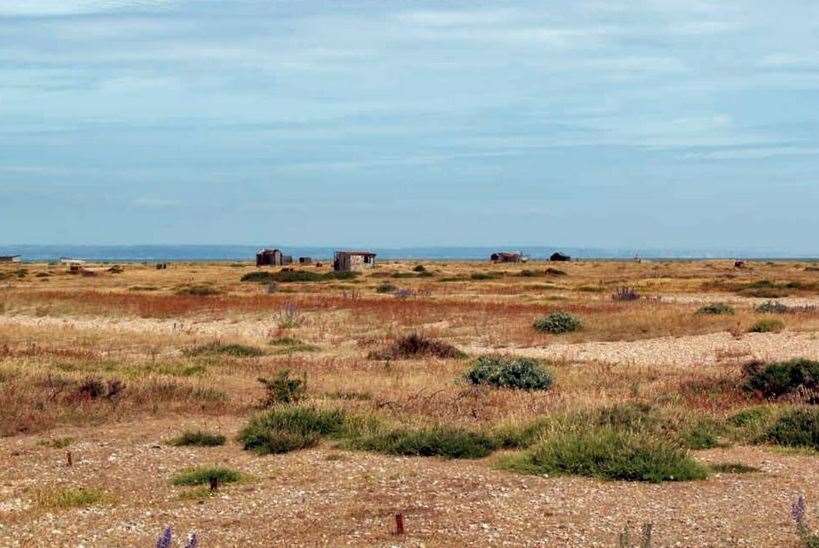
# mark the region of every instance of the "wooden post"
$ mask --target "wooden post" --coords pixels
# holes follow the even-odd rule
[[[396,529],[395,532],[396,535],[402,535],[405,533],[404,524],[404,517],[402,513],[396,513],[395,516]]]
[[[210,491],[215,493],[218,489],[218,478],[216,477],[213,477],[209,478],[209,483]]]
[[[67,466],[71,467],[73,464],[73,459],[71,451],[67,451],[66,454],[66,458]]]

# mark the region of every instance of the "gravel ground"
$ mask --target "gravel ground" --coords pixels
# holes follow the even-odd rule
[[[667,337],[634,341],[592,342],[569,344],[558,343],[542,347],[510,348],[495,349],[486,347],[463,347],[467,353],[479,353],[496,352],[530,357],[574,362],[591,361],[614,364],[694,366],[715,364],[726,356],[745,359],[778,360],[799,357],[819,359],[819,336],[815,333],[786,332],[778,333],[748,333],[738,338],[726,332],[693,336]]]
[[[390,457],[337,450],[329,445],[281,456],[259,457],[243,451],[234,443],[218,448],[174,448],[161,442],[177,432],[184,418],[105,427],[54,431],[50,437],[69,436],[77,440],[71,447],[75,465],[67,467],[64,450],[45,447],[38,436],[7,438],[0,447],[0,546],[150,546],[165,526],[171,524],[180,537],[195,529],[203,546],[346,545],[417,546],[612,546],[627,522],[636,530],[647,521],[654,525],[654,546],[797,546],[788,513],[790,501],[800,492],[808,495],[811,515],[818,515],[819,465],[815,456],[780,453],[767,448],[743,447],[698,452],[697,457],[706,462],[738,462],[760,468],[757,473],[716,475],[705,481],[657,485],[599,481],[572,477],[550,478],[517,475],[493,469],[491,460],[469,461]],[[179,494],[191,488],[171,487],[167,478],[182,467],[210,463],[228,465],[253,476],[248,483],[223,487],[216,496],[199,501],[181,499]],[[70,485],[102,488],[112,497],[105,506],[48,512],[32,505],[31,490]],[[407,534],[398,538],[390,533],[395,511],[405,513]],[[238,421],[222,420],[206,425],[232,435],[240,428]]]

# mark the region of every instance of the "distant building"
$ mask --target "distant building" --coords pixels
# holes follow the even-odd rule
[[[376,254],[368,251],[336,251],[334,259],[334,270],[337,272],[342,272],[357,271],[366,268],[374,267]]]
[[[4,256],[0,256],[0,262],[4,262],[17,263],[21,262],[21,258],[20,255],[2,255]]]
[[[550,261],[570,261],[571,257],[568,255],[564,254],[560,252],[554,252],[550,257]]]
[[[256,267],[265,266],[280,266],[290,264],[293,262],[292,256],[283,254],[281,250],[277,249],[262,249],[257,252],[256,257]]]
[[[300,257],[299,256],[298,261],[300,264],[311,264],[313,263],[313,259],[310,257]]]

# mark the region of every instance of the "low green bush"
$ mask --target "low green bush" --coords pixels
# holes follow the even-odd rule
[[[221,293],[218,289],[205,285],[194,285],[183,287],[177,290],[177,294],[181,295],[198,296],[212,296],[217,295]]]
[[[760,313],[779,314],[784,314],[789,312],[789,307],[779,302],[771,300],[769,300],[757,306],[754,309],[755,311]]]
[[[745,379],[743,387],[747,390],[756,392],[767,398],[774,398],[802,391],[811,392],[819,389],[819,361],[799,358],[791,360],[766,364],[758,362],[753,362],[745,366],[744,371]]]
[[[473,459],[488,456],[496,447],[496,443],[492,438],[483,434],[461,429],[441,426],[435,426],[416,430],[410,429],[398,429],[353,439],[350,444],[353,448],[363,450],[396,455],[415,456],[438,456],[456,459]]]
[[[212,466],[214,467],[198,467],[185,469],[174,476],[171,481],[172,485],[183,486],[208,485],[214,479],[219,483],[230,483],[239,481],[242,477],[241,473],[235,470],[224,467]]]
[[[270,283],[275,281],[275,277],[272,272],[262,271],[254,271],[243,275],[240,280],[242,282],[265,283]]]
[[[698,309],[696,313],[702,315],[731,315],[735,314],[734,308],[729,305],[725,303],[717,302],[719,303],[711,303],[703,306]]]
[[[781,320],[774,318],[763,318],[754,323],[749,329],[748,332],[757,333],[780,332],[784,329],[785,325]]]
[[[538,360],[527,358],[496,356],[482,356],[476,360],[466,376],[468,382],[478,385],[489,385],[501,388],[528,390],[546,390],[550,388],[553,382],[552,374],[548,369],[544,368]]]
[[[282,453],[315,445],[322,436],[337,436],[345,432],[345,413],[339,409],[322,409],[305,406],[282,406],[253,417],[241,431],[238,438],[246,450],[252,450],[259,454]]]
[[[554,433],[531,449],[520,455],[514,456],[505,461],[502,466],[522,473],[558,475],[578,475],[613,480],[640,481],[652,482],[697,480],[707,478],[708,469],[694,460],[684,449],[669,441],[645,434],[620,431],[606,427],[591,427]]]
[[[766,441],[780,445],[795,447],[804,447],[819,450],[819,408],[800,407],[784,412],[766,433]]]
[[[211,447],[224,445],[226,438],[220,434],[214,434],[199,430],[189,430],[170,440],[168,444],[175,446],[190,446]]]
[[[391,293],[397,290],[397,286],[394,285],[387,282],[378,285],[375,289],[377,293]]]
[[[262,404],[263,407],[269,407],[283,403],[294,403],[302,399],[306,392],[306,377],[298,378],[291,378],[289,370],[283,370],[278,372],[274,378],[270,379],[261,377],[257,381],[262,384],[265,390],[266,394]]]
[[[534,327],[537,331],[555,334],[560,334],[579,330],[582,326],[581,320],[575,316],[564,312],[555,312],[538,319],[533,323]]]

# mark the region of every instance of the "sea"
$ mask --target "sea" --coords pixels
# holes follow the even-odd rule
[[[499,251],[519,252],[534,260],[544,260],[557,250],[575,259],[598,260],[651,259],[676,260],[719,259],[764,259],[813,261],[819,256],[819,251],[814,254],[788,254],[769,249],[724,249],[600,248],[589,247],[504,245],[480,247],[393,247],[266,245],[22,245],[0,245],[0,255],[20,255],[23,262],[47,262],[67,258],[81,259],[98,262],[234,262],[255,260],[255,253],[262,248],[277,248],[294,257],[310,257],[316,260],[329,260],[336,249],[363,249],[375,252],[380,260],[479,261],[487,260],[491,253]]]

